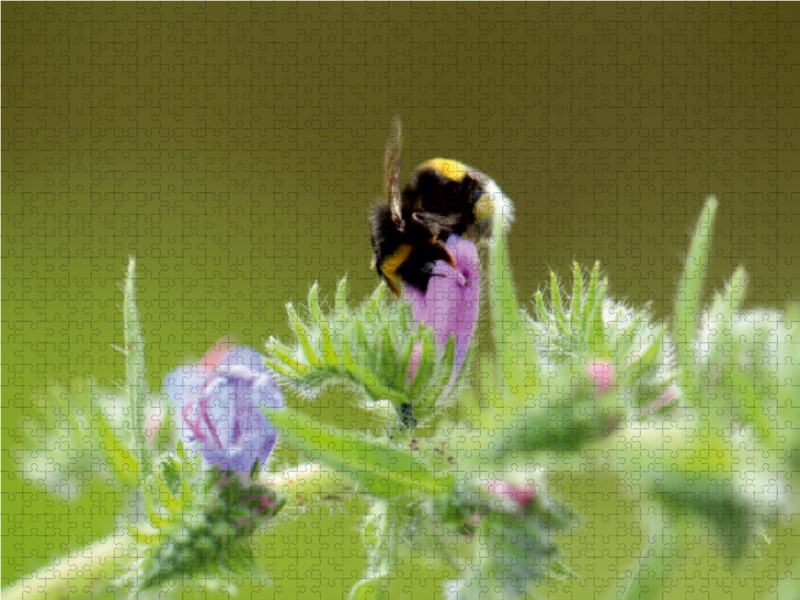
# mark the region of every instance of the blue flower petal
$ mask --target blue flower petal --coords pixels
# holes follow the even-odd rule
[[[277,441],[278,432],[264,415],[262,408],[276,409],[283,406],[283,397],[270,371],[264,364],[261,356],[251,348],[218,343],[197,365],[180,367],[167,376],[165,389],[172,402],[180,411],[182,436],[185,441],[195,444],[210,465],[218,465],[222,470],[248,474],[257,458],[261,464],[267,461]]]

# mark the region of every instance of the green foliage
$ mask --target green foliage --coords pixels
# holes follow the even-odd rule
[[[124,293],[123,313],[124,351],[126,359],[126,381],[130,411],[132,417],[131,430],[135,439],[134,448],[138,458],[140,487],[144,484],[145,476],[150,470],[149,457],[145,447],[145,418],[144,414],[146,390],[144,341],[140,324],[137,303],[136,278],[136,263],[134,258],[130,258]]]
[[[509,406],[517,407],[525,404],[528,392],[538,386],[540,382],[537,369],[530,364],[532,353],[525,335],[525,317],[517,295],[513,277],[509,246],[506,239],[513,221],[513,207],[509,199],[494,197],[496,207],[493,220],[493,235],[488,248],[487,287],[489,314],[492,324],[491,362],[482,364],[487,385],[503,398]]]
[[[137,483],[138,465],[136,455],[131,451],[132,441],[124,410],[124,398],[109,393],[90,381],[72,384],[69,388],[50,386],[46,393],[37,393],[21,427],[25,434],[24,448],[14,451],[26,478],[70,500],[76,500],[86,489],[91,480],[96,479],[110,486],[116,482],[131,487]]]
[[[743,270],[738,270],[731,281],[708,308],[698,317],[702,324],[693,345],[694,359],[691,367],[692,393],[705,395],[709,416],[719,425],[750,429],[766,449],[779,450],[787,436],[796,439],[795,427],[790,427],[790,423],[800,423],[800,404],[795,399],[796,385],[800,383],[800,330],[796,323],[785,320],[777,310],[763,309],[740,311],[746,287],[746,278]]]
[[[128,533],[142,545],[142,557],[135,576],[135,592],[157,591],[176,579],[197,579],[206,583],[215,578],[222,582],[233,573],[253,570],[255,566],[251,549],[252,537],[258,527],[268,522],[283,506],[274,493],[255,479],[259,466],[255,465],[250,482],[243,482],[238,476],[223,474],[217,469],[209,472],[203,464],[199,454],[186,452],[179,441],[176,452],[161,457],[143,499],[148,521],[128,526]]]
[[[797,422],[797,403],[790,398],[797,388],[800,339],[791,325],[782,320],[776,310],[741,311],[745,293],[745,275],[741,269],[735,272],[731,281],[707,308],[702,307],[703,282],[707,281],[709,234],[716,203],[712,198],[703,210],[688,256],[673,319],[681,397],[688,400],[663,418],[646,423],[631,423],[617,432],[617,464],[635,494],[645,493],[652,514],[669,514],[682,525],[673,529],[678,537],[700,524],[731,561],[753,554],[778,515],[790,512],[788,488],[781,473],[792,452],[791,436],[783,434],[787,429],[784,419]],[[637,578],[631,584],[626,597],[657,597],[664,565],[674,563],[674,553],[662,556],[664,563],[658,566],[658,551],[645,557],[639,570],[649,573],[645,590]]]
[[[608,298],[607,283],[600,275],[600,265],[596,264],[587,282],[577,264],[573,268],[572,294],[564,299],[557,277],[552,273],[548,297],[541,292],[536,294],[533,314],[525,317],[526,347],[532,349],[525,367],[542,375],[543,383],[528,390],[525,406],[511,408],[504,415],[505,426],[496,430],[494,443],[499,456],[512,451],[545,452],[557,450],[577,451],[590,444],[599,442],[629,421],[647,416],[650,412],[649,407],[668,397],[667,388],[676,376],[668,334],[663,326],[651,320],[646,309],[638,311]]]
[[[714,197],[709,197],[701,212],[697,227],[690,241],[690,246],[686,258],[684,270],[678,284],[678,293],[675,304],[673,323],[673,328],[678,364],[685,366],[692,363],[693,349],[692,345],[698,325],[697,318],[700,313],[702,295],[708,275],[708,263],[713,221],[718,204]],[[691,380],[692,370],[685,370],[682,387],[686,388]]]
[[[429,453],[413,453],[408,446],[385,437],[373,438],[360,433],[343,430],[333,430],[329,427],[302,415],[283,412],[276,412],[270,416],[275,424],[281,427],[292,446],[310,455],[311,460],[323,462],[334,469],[347,473],[370,493],[380,498],[393,498],[405,494],[410,496],[441,493],[452,485],[450,473],[432,470],[425,460]]]
[[[318,285],[312,286],[305,311],[287,307],[294,339],[286,344],[270,338],[265,362],[301,395],[310,396],[340,381],[363,393],[365,407],[390,425],[373,433],[327,425],[298,411],[275,411],[268,415],[299,462],[309,460],[322,467],[243,480],[207,470],[199,454],[187,452],[181,444],[145,453],[144,412],[144,357],[131,268],[125,293],[128,411],[115,399],[105,408],[93,392],[58,393],[27,427],[41,452],[31,454],[27,469],[52,485],[55,463],[99,446],[104,453],[103,476],[139,485],[147,519],[127,526],[139,548],[139,560],[129,582],[135,592],[159,593],[177,578],[204,580],[253,568],[250,536],[284,505],[274,488],[295,490],[300,503],[338,496],[337,486],[365,495],[371,508],[363,523],[368,569],[351,591],[351,599],[387,598],[408,557],[428,554],[445,562],[453,577],[444,593],[460,599],[530,597],[538,588],[573,575],[561,560],[556,540],[576,522],[555,495],[545,493],[545,482],[575,468],[616,472],[619,498],[645,515],[641,558],[623,592],[623,599],[657,598],[669,593],[671,576],[698,531],[719,546],[729,563],[754,555],[779,516],[796,512],[784,473],[800,466],[797,389],[800,384],[800,330],[776,310],[742,310],[747,280],[741,269],[706,308],[702,300],[708,267],[709,239],[716,203],[712,199],[704,209],[689,251],[670,328],[652,320],[647,309],[637,310],[611,298],[597,264],[587,277],[575,264],[569,294],[552,273],[548,290],[536,294],[530,316],[521,310],[514,289],[506,240],[508,219],[498,217],[489,252],[491,343],[482,359],[482,378],[477,392],[459,394],[463,405],[471,395],[485,393],[468,424],[443,418],[445,390],[454,365],[454,341],[437,353],[432,329],[413,326],[408,304],[389,298],[382,284],[368,300],[355,307],[348,306],[346,280],[340,280],[332,307],[320,301]],[[47,441],[55,434],[66,440],[60,448],[45,452]],[[420,356],[414,378],[408,376],[414,352]],[[425,430],[401,426],[417,419],[427,425]]]
[[[568,365],[572,367],[569,375],[575,382],[576,371],[582,371],[585,378],[590,365],[599,364],[607,365],[610,390],[613,394],[612,403],[618,406],[641,408],[661,397],[677,374],[668,333],[663,325],[652,321],[647,308],[636,310],[610,298],[607,281],[600,276],[600,263],[594,265],[588,283],[584,278],[578,265],[574,263],[572,293],[563,303],[561,287],[554,273],[550,274],[550,285],[547,298],[540,290],[535,296],[533,314],[526,319],[527,332],[542,362],[547,365]],[[556,380],[565,381],[565,374],[555,376]],[[633,411],[628,411],[628,417],[634,417]]]
[[[512,598],[527,598],[533,583],[560,581],[574,574],[562,563],[560,553],[554,541],[557,531],[567,529],[572,522],[572,518],[562,505],[553,499],[545,490],[545,473],[539,469],[528,474],[512,471],[497,473],[501,478],[496,480],[470,476],[450,505],[457,509],[451,516],[452,522],[460,524],[461,531],[467,535],[473,555],[470,566],[462,570],[460,579],[447,584],[448,597],[464,599],[493,597]],[[500,493],[492,484],[518,491],[519,495],[506,489]],[[524,493],[520,490],[526,487],[530,490]]]
[[[433,416],[450,379],[455,359],[454,342],[452,337],[444,353],[436,352],[433,330],[424,324],[414,328],[409,305],[404,302],[387,298],[387,287],[382,283],[367,301],[354,308],[348,307],[346,278],[338,284],[333,308],[325,311],[319,301],[319,287],[315,283],[308,296],[307,317],[303,319],[291,303],[287,307],[289,322],[296,339],[289,346],[271,337],[266,345],[267,357],[266,364],[302,395],[314,396],[324,387],[345,381],[372,401],[390,400],[400,414],[413,404],[415,421],[421,422]],[[420,357],[414,379],[408,377],[413,352]]]

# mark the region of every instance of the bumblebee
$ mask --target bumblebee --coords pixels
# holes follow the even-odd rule
[[[440,158],[428,160],[417,168],[405,188],[400,194],[400,145],[401,131],[399,119],[395,116],[386,149],[385,162],[384,199],[374,210],[370,220],[374,254],[372,268],[377,269],[395,295],[400,295],[399,280],[426,292],[435,261],[442,260],[455,267],[455,260],[444,243],[451,234],[457,234],[476,242],[491,236],[495,202],[502,194],[495,182],[482,173],[457,161]]]

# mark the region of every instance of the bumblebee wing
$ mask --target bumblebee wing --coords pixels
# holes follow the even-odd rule
[[[400,157],[402,130],[401,122],[399,116],[395,115],[390,122],[390,130],[386,145],[385,158],[385,167],[384,171],[385,177],[384,193],[390,207],[393,220],[399,231],[403,231],[404,225],[401,212],[399,187],[400,183]]]

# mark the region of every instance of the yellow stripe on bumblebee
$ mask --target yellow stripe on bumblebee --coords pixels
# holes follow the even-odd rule
[[[419,170],[426,169],[433,170],[438,172],[448,179],[455,182],[461,182],[470,170],[467,166],[460,162],[454,160],[441,158],[435,158],[427,161],[420,166]]]

